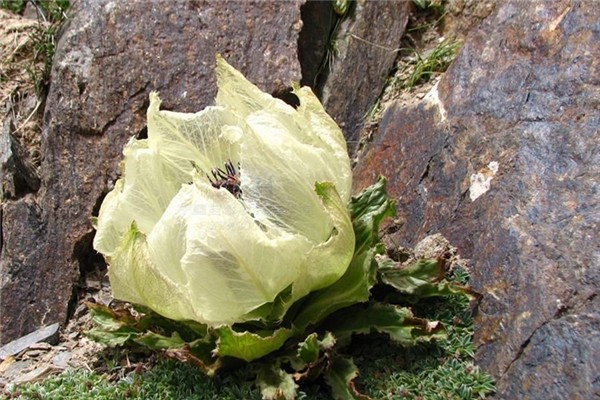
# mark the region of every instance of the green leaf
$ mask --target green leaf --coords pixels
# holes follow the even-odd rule
[[[355,236],[356,243],[355,248],[355,254],[357,255],[376,245],[379,241],[378,231],[379,225],[384,218],[394,216],[396,212],[395,202],[389,199],[386,189],[386,179],[380,176],[375,184],[365,189],[357,195],[352,197],[349,207],[351,214]]]
[[[352,360],[347,358],[336,357],[333,361],[329,369],[325,373],[325,380],[331,389],[334,400],[348,400],[352,399],[359,400],[369,400],[371,398],[358,392],[355,387],[353,381],[358,374],[358,370]]]
[[[319,358],[320,354],[323,350],[328,350],[332,348],[335,344],[335,338],[330,332],[326,332],[322,340],[318,339],[318,333],[313,333],[306,338],[305,341],[301,342],[298,346],[298,356],[303,362],[307,364],[315,362]]]
[[[136,321],[128,312],[118,311],[112,309],[104,305],[95,303],[87,302],[86,305],[88,307],[93,322],[98,329],[109,331],[116,331],[124,327],[133,326]]]
[[[177,349],[168,349],[164,352],[168,357],[176,359],[182,362],[191,364],[197,367],[205,373],[208,377],[213,377],[218,370],[223,366],[223,360],[220,358],[212,358],[205,349],[200,349],[203,351],[198,351],[199,346],[192,344],[194,347],[187,345]]]
[[[213,356],[213,351],[215,347],[215,338],[209,335],[191,342],[185,342],[177,332],[173,332],[170,337],[158,334],[154,332],[148,331],[143,335],[135,339],[134,342],[153,350],[166,350],[166,354],[171,357],[193,364],[201,368],[207,374],[212,376],[221,365],[221,360]]]
[[[286,340],[292,336],[295,331],[285,328],[280,328],[272,332],[260,334],[247,331],[241,332],[237,332],[230,326],[226,325],[213,329],[218,338],[214,354],[220,356],[229,356],[244,360],[249,362],[264,356],[282,347]]]
[[[150,329],[164,333],[169,334],[177,332],[185,342],[191,342],[201,338],[206,338],[210,336],[208,332],[208,326],[190,320],[182,321],[176,321],[162,316],[156,313],[149,308],[136,304],[132,304],[132,309],[135,310],[138,320],[135,326],[138,330],[150,332]]]
[[[259,370],[257,377],[257,381],[262,393],[263,399],[268,400],[291,400],[295,399],[297,386],[294,381],[291,375],[287,373],[277,365],[269,364],[264,364]]]
[[[321,349],[319,345],[318,334],[316,333],[312,333],[304,341],[299,344],[298,353],[298,357],[304,364],[308,364],[317,360]]]
[[[295,375],[295,379],[299,381],[303,379],[311,379],[321,374],[326,365],[327,358],[333,349],[336,343],[335,337],[329,332],[324,332],[322,340],[317,333],[312,333],[306,337],[304,341],[299,343],[296,355],[289,358],[290,366],[299,373]]]
[[[355,249],[354,256],[350,265],[343,276],[331,286],[310,294],[306,297],[301,309],[293,322],[295,326],[302,330],[311,325],[318,323],[330,314],[340,309],[354,304],[368,301],[370,294],[370,290],[376,282],[378,265],[375,259],[375,255],[384,253],[385,249],[380,243],[378,232],[379,225],[384,218],[395,214],[395,203],[387,196],[385,179],[380,177],[376,183],[352,198],[349,206],[355,237]]]
[[[441,323],[414,317],[410,309],[387,304],[371,302],[366,305],[358,305],[341,310],[329,317],[323,328],[331,330],[339,341],[349,339],[352,334],[368,334],[374,331],[386,334],[394,341],[402,345],[410,346],[425,341],[444,338],[447,334]]]
[[[118,312],[109,308],[101,304],[91,303],[86,303],[88,308],[95,328],[87,331],[84,334],[91,339],[105,345],[112,346],[118,346],[123,345],[130,340],[142,334],[135,326],[135,320],[127,313],[122,311]]]
[[[203,348],[202,354],[209,354],[214,347],[214,340],[208,332],[206,326],[190,321],[175,321],[163,317],[142,306],[133,305],[134,311],[126,307],[116,309],[112,309],[101,304],[86,303],[91,315],[94,328],[84,333],[89,337],[101,343],[111,346],[125,345],[129,342],[138,344],[153,350],[176,349],[185,345],[193,349],[197,353],[199,348]],[[206,350],[207,345],[211,348]]]
[[[405,266],[398,263],[389,262],[388,260],[381,264],[379,269],[381,281],[393,287],[401,293],[419,298],[460,294],[466,295],[472,299],[477,297],[478,294],[466,287],[455,284],[444,279],[446,270],[442,259],[422,259],[409,266]]]
[[[151,349],[157,350],[178,348],[183,346],[185,342],[177,332],[173,332],[170,337],[162,335],[152,332],[148,332],[143,335],[135,339],[135,342],[143,345]]]
[[[370,295],[369,291],[376,281],[377,264],[374,258],[375,254],[382,252],[383,248],[378,246],[356,256],[352,261],[345,274],[335,283],[329,287],[313,293],[308,296],[302,305],[302,308],[293,323],[298,329],[302,330],[321,321],[328,315],[340,309],[360,302],[364,302],[368,301]]]
[[[125,329],[114,331],[106,331],[99,329],[91,329],[84,332],[85,336],[99,343],[112,347],[121,346],[125,344],[132,339],[140,335],[140,333],[130,329],[124,328]]]

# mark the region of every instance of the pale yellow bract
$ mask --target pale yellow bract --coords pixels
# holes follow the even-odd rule
[[[125,148],[122,175],[104,201],[99,213],[94,248],[104,255],[109,265],[109,277],[115,298],[147,306],[165,317],[178,320],[193,320],[213,326],[260,318],[260,307],[273,301],[284,290],[291,288],[288,306],[311,291],[330,285],[342,276],[353,256],[354,234],[347,207],[351,188],[351,169],[343,135],[309,88],[293,88],[301,105],[296,109],[261,91],[221,58],[217,56],[218,92],[215,105],[194,114],[161,111],[159,96],[152,92],[148,112],[148,140],[131,139]],[[240,168],[242,198],[238,198],[224,188],[214,188],[206,175],[214,168],[222,168],[227,161]]]

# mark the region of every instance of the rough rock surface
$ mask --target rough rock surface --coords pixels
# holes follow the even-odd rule
[[[298,56],[302,71],[302,78],[301,85],[316,88],[319,75],[322,71],[325,58],[327,54],[328,47],[331,34],[338,17],[335,13],[331,2],[309,0],[301,7],[301,15],[303,23],[303,27],[299,36],[299,49]]]
[[[4,359],[17,354],[31,346],[39,342],[55,342],[58,335],[59,326],[58,322],[53,324],[39,329],[33,332],[11,342],[1,347],[0,348],[0,359]]]
[[[322,89],[322,101],[325,108],[341,127],[345,134],[351,153],[357,147],[360,132],[365,116],[374,105],[382,92],[394,63],[409,16],[411,2],[405,1],[380,2],[376,1],[356,1],[354,10],[350,10],[350,15],[342,20],[332,45],[336,50],[330,55],[332,62],[329,73]]]
[[[410,246],[428,234],[440,231],[472,264],[472,282],[484,295],[475,325],[478,364],[497,378],[498,399],[588,399],[600,397],[600,353],[599,326],[600,250],[598,245],[600,164],[600,68],[600,11],[594,2],[555,0],[532,2],[511,1],[498,6],[495,12],[470,34],[460,54],[437,87],[421,104],[410,108],[391,106],[385,113],[372,143],[367,147],[355,171],[357,189],[371,184],[379,173],[388,177],[391,194],[398,199],[399,216],[395,226],[387,229],[398,244]]]
[[[300,2],[275,2],[147,1],[82,0],[75,2],[71,10],[71,19],[58,43],[52,74],[52,83],[47,101],[42,147],[41,184],[39,191],[2,203],[2,242],[0,260],[0,345],[45,325],[65,321],[70,300],[81,269],[87,269],[93,234],[90,217],[117,177],[123,146],[132,135],[144,135],[145,113],[149,91],[160,90],[164,108],[187,112],[198,111],[213,101],[216,91],[214,71],[215,53],[219,52],[265,91],[273,92],[292,81],[301,81],[300,65],[297,59],[297,45],[300,28]]]
[[[15,137],[13,133],[15,129],[10,120],[7,120],[0,130],[0,175],[1,179],[0,186],[0,198],[17,198],[25,194],[39,189],[40,181],[34,165],[30,162],[26,149]]]

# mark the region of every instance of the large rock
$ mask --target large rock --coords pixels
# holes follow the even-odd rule
[[[300,33],[299,38],[299,51],[298,56],[302,71],[302,78],[301,85],[313,88],[318,95],[318,78],[323,76],[322,74],[328,50],[330,44],[331,34],[339,17],[335,12],[331,1],[308,0],[301,8],[301,15],[303,22],[303,28]]]
[[[164,108],[190,112],[199,110],[211,103],[216,93],[214,69],[215,53],[219,52],[265,91],[274,92],[293,81],[301,81],[300,65],[297,58],[297,45],[300,28],[300,2],[285,2],[139,1],[82,0],[74,3],[70,19],[58,44],[52,74],[52,83],[47,101],[42,149],[41,186],[39,190],[2,203],[2,234],[0,264],[0,345],[45,325],[64,321],[81,270],[88,268],[93,234],[90,218],[117,177],[122,148],[132,135],[144,135],[145,115],[150,90],[160,90]]]
[[[351,154],[357,148],[359,136],[366,115],[375,104],[382,93],[395,60],[409,17],[411,1],[355,1],[348,16],[342,19],[330,43],[329,61],[323,67],[326,79],[319,89],[322,93],[322,101],[325,108],[341,127],[348,142]]]
[[[598,242],[600,215],[600,58],[600,10],[594,2],[556,0],[526,3],[514,1],[503,4],[477,29],[471,32],[457,59],[433,92],[420,105],[405,109],[397,104],[386,110],[378,132],[362,157],[355,171],[357,189],[372,183],[379,173],[388,177],[392,194],[398,201],[398,226],[387,229],[398,244],[412,245],[428,234],[440,231],[472,262],[472,282],[484,295],[476,322],[477,361],[497,379],[498,399],[590,399],[600,396],[600,299],[600,252]]]

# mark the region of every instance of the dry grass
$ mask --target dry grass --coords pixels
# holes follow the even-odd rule
[[[9,130],[15,138],[27,151],[31,164],[39,166],[40,157],[41,123],[41,111],[42,100],[36,83],[36,71],[44,71],[46,61],[36,53],[36,33],[46,28],[47,23],[36,20],[28,19],[4,10],[0,9],[0,73],[0,128],[5,129],[5,124],[10,124]]]

